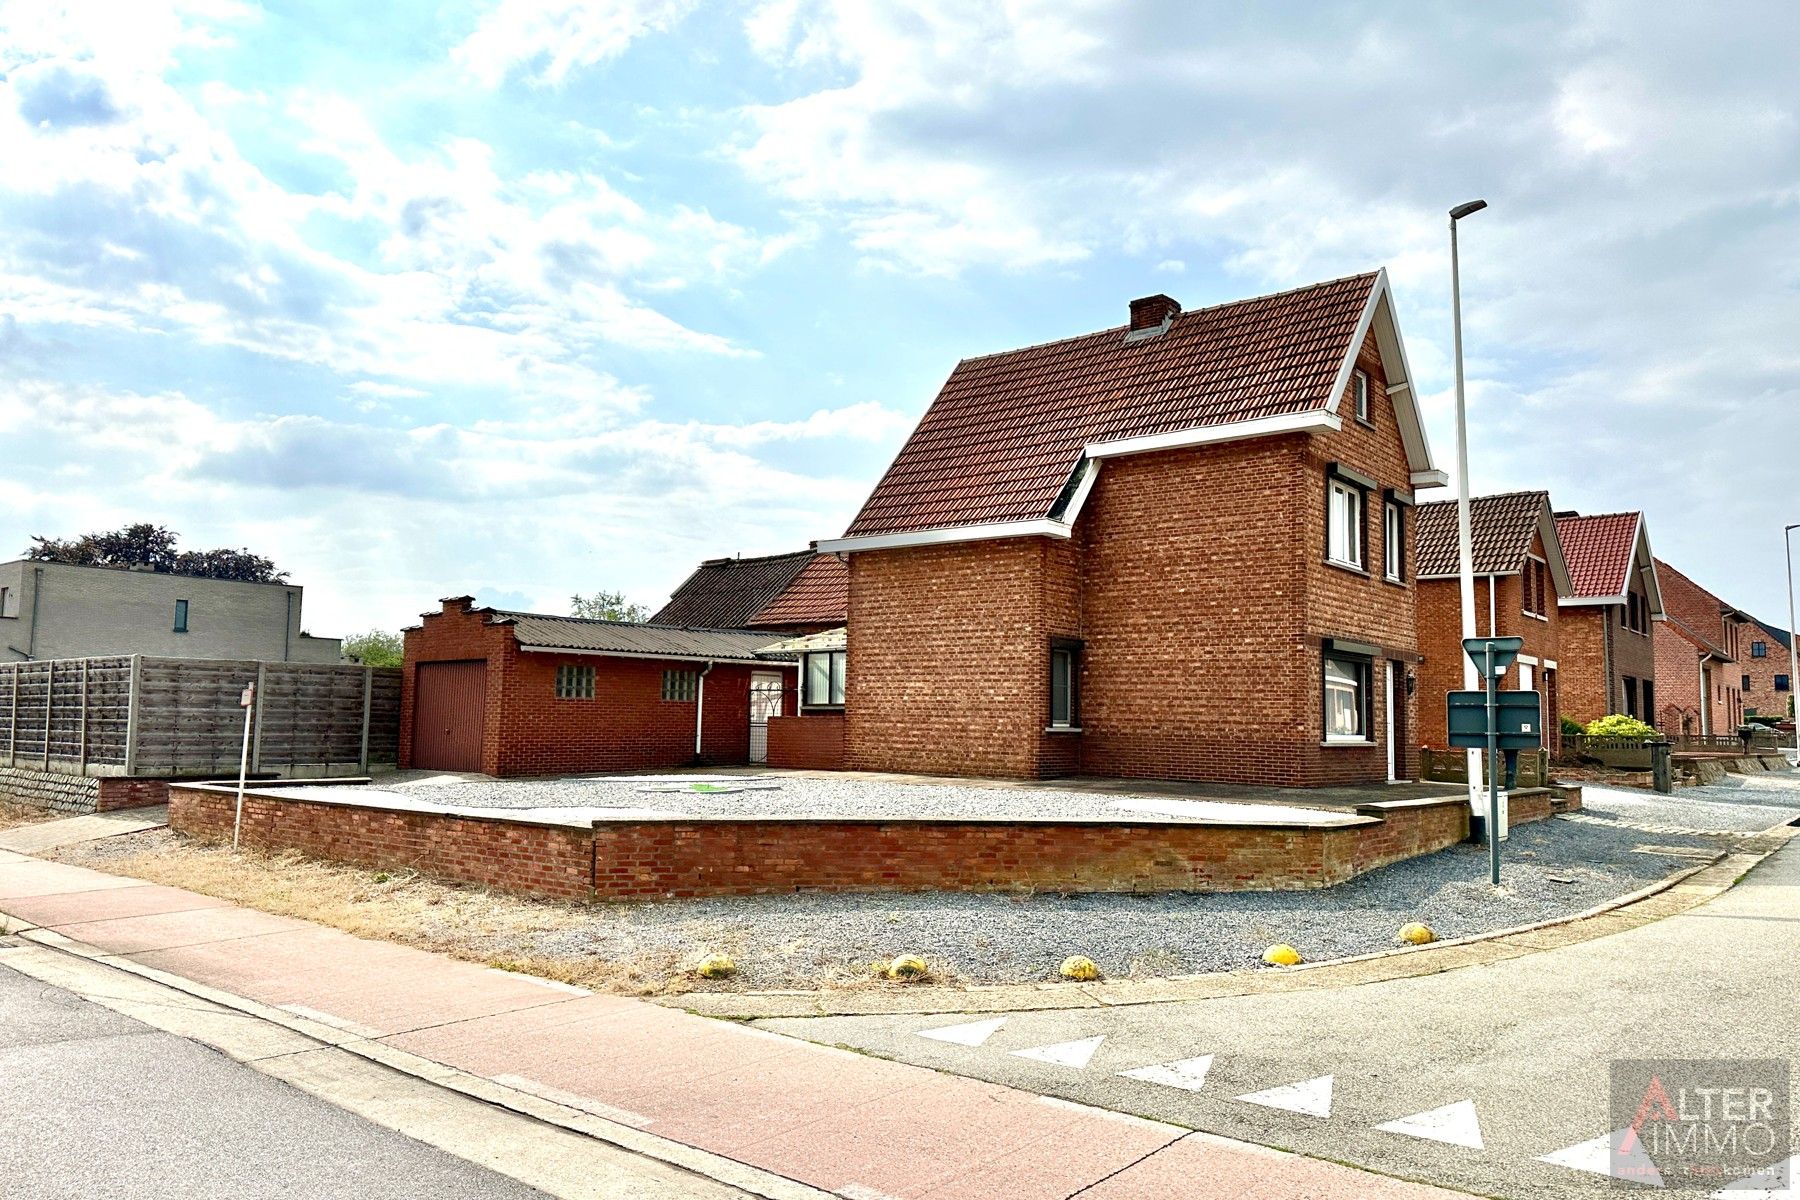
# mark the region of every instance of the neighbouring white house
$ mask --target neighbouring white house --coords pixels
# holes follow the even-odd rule
[[[0,564],[0,662],[137,654],[162,657],[249,660],[273,662],[336,663],[341,657],[340,639],[307,635],[302,626],[302,587],[295,584],[230,581],[137,569],[78,566],[60,563],[20,560]]]

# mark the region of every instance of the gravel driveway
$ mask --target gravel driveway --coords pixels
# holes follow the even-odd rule
[[[1505,845],[1504,891],[1489,890],[1485,849],[1462,846],[1388,867],[1325,891],[1275,893],[1124,895],[798,895],[603,906],[584,930],[533,936],[535,951],[623,958],[672,954],[686,961],[721,948],[733,954],[741,970],[734,988],[817,987],[821,981],[866,973],[870,961],[918,952],[947,977],[987,983],[1053,979],[1061,959],[1076,952],[1093,958],[1108,975],[1160,976],[1253,966],[1269,943],[1285,940],[1312,961],[1387,948],[1402,924],[1422,920],[1447,938],[1571,914],[1648,884],[1743,840],[1735,835],[1800,817],[1800,775],[1739,778],[1666,796],[1591,787],[1582,820],[1558,819],[1520,827]],[[984,800],[1021,793],[982,791]]]

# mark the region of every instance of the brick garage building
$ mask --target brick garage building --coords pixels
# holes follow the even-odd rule
[[[1571,577],[1571,594],[1559,598],[1560,667],[1558,677],[1561,712],[1583,724],[1617,712],[1654,722],[1659,688],[1652,625],[1663,616],[1663,600],[1642,512],[1586,515],[1559,511],[1555,524]]]
[[[1748,652],[1750,618],[1662,560],[1655,567],[1663,592],[1667,618],[1656,626],[1655,647],[1658,694],[1655,724],[1666,735],[1732,734],[1743,722],[1745,703],[1739,664]]]
[[[840,696],[848,767],[1026,778],[1071,773],[1302,785],[1366,782],[1409,775],[1416,743],[1408,680],[1419,658],[1410,536],[1413,490],[1444,482],[1429,455],[1384,272],[1188,313],[1166,295],[1133,302],[1127,327],[960,363],[843,538],[819,547],[849,555],[847,662]]]
[[[1786,717],[1792,715],[1794,694],[1790,650],[1790,631],[1768,623],[1753,620],[1741,636],[1743,654],[1739,662],[1746,715]]]
[[[1476,636],[1518,636],[1525,642],[1518,661],[1505,678],[1504,687],[1542,692],[1545,743],[1553,752],[1560,748],[1561,598],[1570,595],[1571,583],[1548,494],[1540,490],[1472,498],[1470,507]],[[1416,539],[1419,640],[1424,660],[1418,671],[1419,736],[1423,746],[1447,748],[1446,693],[1464,688],[1457,504],[1453,500],[1418,506]]]
[[[776,640],[766,633],[629,624],[511,612],[475,607],[471,598],[458,596],[405,632],[400,741],[400,766],[514,776],[746,763],[751,758],[752,687],[767,683],[776,697],[791,695],[792,662],[761,658],[756,651]]]

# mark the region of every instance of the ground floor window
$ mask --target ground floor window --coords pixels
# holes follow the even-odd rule
[[[1371,664],[1369,659],[1340,655],[1327,655],[1324,659],[1324,724],[1326,741],[1371,741]]]
[[[663,701],[680,702],[693,701],[697,699],[699,684],[699,672],[691,670],[678,670],[670,669],[663,672],[662,697]]]
[[[1053,639],[1050,653],[1050,724],[1052,728],[1075,728],[1079,726],[1079,686],[1081,642],[1065,639]]]
[[[595,670],[594,666],[562,665],[557,668],[555,683],[555,696],[559,699],[574,699],[589,700],[595,697]]]
[[[847,652],[842,650],[808,652],[805,656],[802,704],[810,708],[842,708],[845,703],[845,678],[847,663]]]
[[[1641,710],[1639,706],[1638,679],[1626,675],[1623,680],[1625,703],[1625,715],[1636,718],[1641,717]]]

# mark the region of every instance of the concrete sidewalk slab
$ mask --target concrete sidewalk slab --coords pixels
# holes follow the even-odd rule
[[[167,826],[168,821],[167,805],[161,805],[65,818],[16,827],[0,833],[0,849],[33,855],[61,847]]]
[[[0,900],[142,886],[141,880],[109,875],[79,867],[33,859],[18,862],[0,864]]]
[[[141,886],[11,899],[6,906],[9,912],[40,927],[53,928],[73,924],[215,908],[231,907],[230,902],[160,885],[147,884]]]
[[[314,928],[303,922],[232,906],[212,906],[102,920],[64,923],[56,931],[111,954],[134,954],[216,942],[303,931]]]

